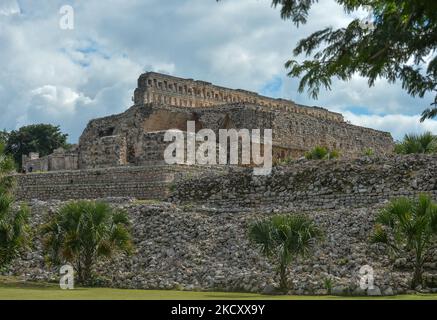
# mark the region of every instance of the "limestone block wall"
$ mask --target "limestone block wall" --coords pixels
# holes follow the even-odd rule
[[[170,142],[165,142],[164,139],[165,131],[159,131],[155,132],[143,133],[141,144],[140,142],[137,147],[140,150],[137,150],[136,164],[140,165],[144,165],[156,163],[164,163],[164,154],[165,150]]]
[[[109,136],[96,138],[93,143],[88,145],[86,151],[82,148],[80,155],[80,168],[84,169],[95,168],[101,168],[127,165],[127,146],[126,137],[119,135]]]
[[[169,199],[175,203],[198,202],[213,207],[229,208],[242,207],[248,207],[257,208],[265,206],[307,210],[317,208],[324,209],[362,207],[383,203],[391,199],[402,196],[411,197],[423,192],[431,194],[437,201],[437,155],[413,155],[411,156],[398,156],[387,158],[362,158],[353,160],[319,161],[297,162],[287,166],[279,166],[274,168],[271,176],[253,176],[251,169],[235,168],[229,169],[229,173],[218,175],[214,173],[209,175],[178,182],[175,191]]]
[[[143,125],[143,120],[149,117],[151,110],[150,108],[131,108],[123,113],[93,120],[89,122],[86,128],[79,139],[79,168],[82,169],[123,165],[136,163],[136,150],[140,150],[139,143],[141,143],[144,132]]]
[[[195,120],[199,128],[208,128],[214,130],[217,135],[219,129],[243,128],[250,129],[273,129],[273,144],[279,155],[298,157],[303,156],[305,152],[317,146],[322,146],[338,150],[343,157],[355,157],[363,155],[364,151],[369,148],[379,155],[389,154],[393,152],[394,144],[390,133],[384,132],[340,122],[294,113],[278,110],[272,110],[258,105],[237,103],[230,105],[225,105],[214,108],[198,108],[194,111],[188,108],[179,108],[162,106],[156,109],[156,113],[172,111],[176,114],[185,112],[188,118]]]
[[[109,197],[130,197],[140,199],[162,199],[168,197],[174,182],[188,175],[192,177],[202,173],[204,169],[211,172],[219,172],[225,169],[220,167],[174,166],[155,165],[153,166],[143,166],[121,167],[82,170],[36,173],[21,175],[16,175],[17,185],[15,195],[18,200],[30,200],[34,199],[45,200],[95,199]]]

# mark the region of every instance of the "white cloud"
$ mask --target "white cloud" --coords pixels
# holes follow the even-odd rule
[[[0,15],[8,16],[20,13],[20,8],[16,0],[2,0],[2,1],[0,4]]]
[[[31,91],[31,104],[34,109],[43,112],[49,113],[58,117],[61,116],[70,115],[75,113],[77,104],[82,104],[86,105],[92,102],[91,98],[86,97],[81,93],[76,92],[70,88],[66,87],[58,87],[51,85],[46,85]]]

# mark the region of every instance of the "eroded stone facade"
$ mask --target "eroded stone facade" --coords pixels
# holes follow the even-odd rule
[[[240,102],[257,105],[274,109],[279,109],[294,113],[297,113],[334,121],[343,122],[344,118],[341,114],[332,112],[320,107],[310,107],[296,104],[291,101],[283,99],[276,99],[259,95],[258,93],[240,89],[235,90],[214,85],[208,82],[190,79],[185,79],[157,73],[153,72],[149,72],[140,76],[138,80],[138,87],[135,91],[134,98],[134,102],[138,105],[150,103],[159,103],[169,105],[194,108],[215,107],[219,105],[226,105]]]
[[[73,146],[70,150],[65,150],[62,148],[56,149],[51,155],[40,157],[38,153],[30,153],[29,156],[23,156],[22,161],[22,167],[26,172],[47,171],[74,170],[78,169],[78,153],[77,146]]]
[[[301,106],[287,100],[264,97],[252,92],[241,90],[234,90],[213,85],[207,82],[173,77],[156,73],[146,73],[140,76],[134,96],[135,105],[123,113],[90,121],[80,138],[79,145],[73,158],[77,160],[70,165],[61,166],[37,165],[43,171],[52,171],[66,169],[83,169],[113,167],[132,165],[138,166],[163,163],[164,151],[168,144],[163,140],[165,131],[170,129],[187,130],[187,121],[195,121],[197,130],[204,129],[213,129],[217,136],[220,129],[273,129],[273,156],[275,160],[291,157],[301,157],[307,151],[317,146],[322,146],[339,151],[342,157],[349,158],[362,155],[366,149],[372,149],[376,155],[390,154],[393,149],[393,139],[389,133],[352,125],[344,121],[342,115],[322,108]],[[24,157],[23,165],[38,162]],[[72,162],[66,159],[70,154],[65,157],[65,164]]]

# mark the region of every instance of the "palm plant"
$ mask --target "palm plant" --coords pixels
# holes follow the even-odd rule
[[[4,154],[4,147],[0,142],[0,269],[4,268],[26,248],[29,241],[30,234],[28,224],[28,215],[29,211],[26,206],[22,206],[17,210],[13,209],[14,199],[12,193],[14,181],[13,177],[11,174],[15,167],[12,158]]]
[[[78,281],[83,284],[89,285],[93,277],[93,273],[95,265],[100,258],[109,258],[120,252],[131,253],[132,247],[131,236],[129,230],[129,222],[127,214],[124,210],[116,209],[111,208],[108,204],[100,202],[88,201],[78,201],[69,203],[60,208],[49,222],[42,227],[43,241],[45,249],[51,262],[58,264],[63,264],[68,263],[72,265],[78,275]]]
[[[288,291],[287,270],[293,259],[299,256],[306,257],[315,245],[322,237],[322,232],[314,223],[311,219],[301,215],[278,215],[270,218],[253,223],[249,228],[249,237],[252,242],[257,245],[264,255],[277,265],[277,269],[280,279],[280,289],[284,291]]]
[[[430,132],[427,132],[423,134],[406,134],[402,142],[396,144],[395,148],[395,152],[401,154],[416,154],[423,153],[427,154],[432,153],[437,153],[437,137]]]
[[[2,269],[8,265],[28,246],[30,237],[30,229],[28,225],[29,211],[27,207],[23,205],[18,210],[14,210],[13,207],[14,200],[12,196],[6,193],[0,193],[0,269]]]
[[[5,152],[5,148],[4,144],[0,143],[0,194],[5,193],[10,193],[13,188],[14,183],[14,179],[12,175],[10,174],[13,172],[15,168],[15,164],[12,157],[6,154]]]
[[[382,243],[386,245],[390,252],[396,256],[409,256],[412,254],[414,258],[414,274],[411,283],[413,289],[422,284],[423,266],[425,262],[430,256],[432,246],[435,245],[437,238],[437,204],[431,200],[430,195],[422,194],[416,199],[400,198],[392,201],[387,207],[380,211],[376,219],[376,223],[374,232],[371,238],[371,242],[376,243]]]

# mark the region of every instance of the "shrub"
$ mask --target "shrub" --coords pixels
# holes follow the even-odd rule
[[[60,208],[49,222],[42,227],[42,231],[44,247],[50,261],[58,265],[68,263],[72,265],[78,275],[78,281],[83,284],[88,285],[93,283],[93,273],[95,265],[100,258],[109,258],[119,252],[131,253],[132,247],[131,236],[129,230],[129,223],[127,213],[123,210],[113,209],[107,203],[88,201],[78,201],[69,203]]]
[[[12,158],[4,154],[4,146],[0,142],[0,269],[4,268],[12,262],[21,252],[27,248],[30,241],[30,230],[28,223],[29,211],[27,207],[23,205],[17,210],[13,209],[14,201],[12,192],[15,182],[11,174],[15,167]]]
[[[375,155],[375,153],[373,149],[371,148],[367,148],[363,151],[363,155],[366,156],[370,157]]]
[[[396,256],[401,256],[408,257],[412,255],[414,259],[414,274],[410,285],[414,289],[418,285],[423,284],[423,266],[428,256],[430,255],[432,246],[436,244],[437,236],[437,204],[431,200],[429,195],[422,194],[416,199],[400,198],[392,201],[381,211],[377,217],[374,233],[371,238],[371,242],[385,244],[389,251]]]
[[[324,279],[324,286],[327,291],[328,295],[332,294],[333,283],[333,279],[330,277],[328,277]]]
[[[437,137],[430,132],[425,132],[427,133],[416,135],[418,134],[406,134],[402,142],[398,142],[395,146],[395,152],[399,154],[428,154],[437,152]]]
[[[292,163],[293,163],[294,159],[290,156],[286,156],[288,157],[275,159],[273,161],[273,165],[276,166],[284,165],[288,165]]]
[[[322,237],[322,232],[314,223],[311,219],[301,215],[294,216],[290,215],[277,215],[270,218],[256,222],[249,226],[249,237],[252,243],[259,247],[260,251],[275,264],[277,265],[277,272],[280,278],[280,289],[284,291],[288,291],[287,270],[293,259],[299,256],[306,257],[314,246]]]
[[[309,160],[317,160],[334,159],[339,157],[340,155],[338,151],[334,150],[330,151],[325,147],[322,147],[318,146],[313,149],[305,154],[305,157]]]
[[[12,208],[14,201],[13,197],[5,193],[0,193],[0,270],[7,266],[27,248],[30,241],[30,228],[28,224],[29,216],[29,211],[27,207],[23,205],[20,209],[16,210]]]

